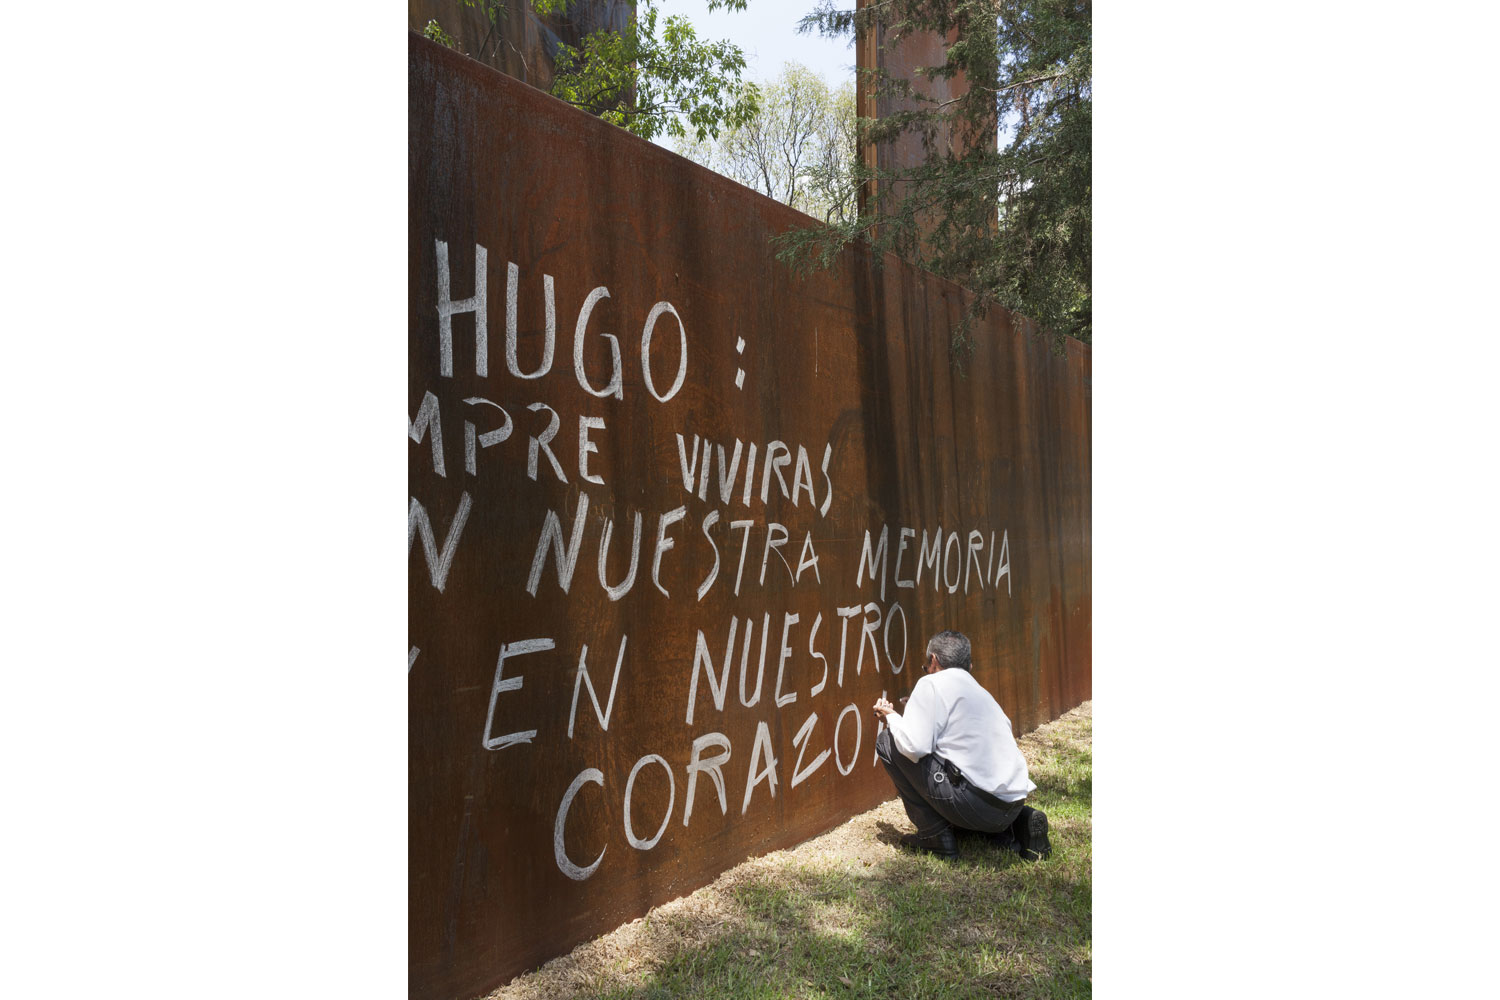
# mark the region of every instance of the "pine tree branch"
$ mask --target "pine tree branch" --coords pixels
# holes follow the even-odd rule
[[[1033,85],[1060,78],[1067,75],[1065,71],[1014,82],[997,88],[992,88],[974,84],[970,85],[970,92],[978,90],[997,95],[1019,87]],[[938,104],[939,109],[962,101],[968,97],[967,93]]]

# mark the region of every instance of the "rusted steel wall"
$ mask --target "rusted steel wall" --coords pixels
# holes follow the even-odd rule
[[[634,14],[634,0],[577,0],[558,15],[539,14],[526,3],[515,3],[492,25],[481,5],[466,6],[462,0],[408,0],[408,28],[420,34],[431,19],[453,38],[457,50],[547,92],[551,89],[555,76],[555,59],[560,43],[581,49],[584,38],[598,29],[623,27]]]
[[[837,270],[798,281],[774,260],[766,240],[807,218],[477,63],[411,35],[409,74],[409,762],[410,994],[420,998],[470,997],[704,882],[747,856],[793,845],[893,796],[873,753],[875,698],[909,693],[927,636],[945,626],[970,634],[976,673],[1023,732],[1090,698],[1090,356],[1079,344],[1059,359],[996,311],[982,328],[966,380],[951,371],[946,346],[966,293],[924,272],[850,251]]]
[[[960,39],[956,29],[943,36],[934,32],[916,32],[897,37],[877,20],[856,39],[856,102],[861,116],[878,119],[909,111],[932,110],[931,101],[948,104],[970,92],[967,77],[961,72],[950,78],[928,78],[918,70],[945,64],[948,49]],[[929,156],[920,133],[909,130],[886,142],[866,144],[860,153],[865,165],[885,171],[919,168]],[[978,146],[995,147],[998,116],[993,114],[979,129],[944,124],[933,137],[937,149],[959,155]],[[909,182],[875,178],[866,181],[861,191],[862,206],[868,211],[891,213],[898,208]],[[930,101],[876,94],[875,81],[866,73],[882,69],[891,79],[909,81],[914,93]],[[919,228],[924,236],[934,230],[939,220],[932,210],[917,213]],[[863,9],[873,5],[873,0],[856,0],[856,8]]]

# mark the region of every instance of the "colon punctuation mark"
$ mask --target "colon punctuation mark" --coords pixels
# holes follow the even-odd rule
[[[737,369],[735,380],[736,389],[742,389],[745,374],[743,369]],[[736,351],[737,355],[742,356],[746,343],[743,337],[737,338]]]

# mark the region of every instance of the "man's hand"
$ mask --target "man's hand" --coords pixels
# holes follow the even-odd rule
[[[893,713],[895,709],[892,703],[884,697],[880,697],[874,704],[873,708],[874,712],[878,718],[883,719],[889,714]]]

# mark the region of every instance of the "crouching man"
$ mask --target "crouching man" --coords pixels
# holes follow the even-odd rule
[[[886,724],[875,745],[917,832],[902,843],[953,861],[959,855],[954,829],[977,831],[1031,861],[1046,857],[1051,853],[1046,814],[1025,804],[1026,797],[1037,787],[1029,779],[1026,763],[1013,737],[1011,725],[995,698],[972,677],[970,641],[960,632],[945,630],[932,637],[926,648],[925,675],[918,680],[901,715],[885,697],[876,701],[874,711]]]

